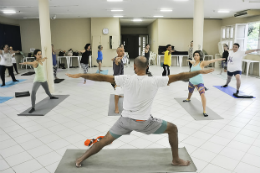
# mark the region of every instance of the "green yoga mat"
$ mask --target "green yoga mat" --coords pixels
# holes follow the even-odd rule
[[[63,156],[55,172],[56,173],[119,173],[132,173],[155,172],[196,172],[197,169],[187,151],[186,148],[179,148],[179,154],[180,158],[191,161],[191,164],[188,166],[175,166],[171,165],[172,157],[171,149],[161,149],[155,148],[157,149],[105,149],[101,151],[97,154],[89,158],[82,163],[82,167],[80,168],[75,167],[75,162],[76,158],[80,157],[86,150],[78,149],[68,149]]]

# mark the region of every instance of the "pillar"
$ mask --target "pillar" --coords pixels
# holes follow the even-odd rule
[[[44,63],[47,81],[49,86],[50,92],[53,93],[54,91],[54,82],[53,69],[52,56],[51,37],[50,23],[49,6],[49,0],[38,0],[39,4],[39,16],[40,34],[41,42],[42,58],[47,57],[47,59]]]
[[[194,0],[194,9],[193,26],[193,52],[197,50],[202,50],[203,48],[203,37],[204,19],[204,0]]]

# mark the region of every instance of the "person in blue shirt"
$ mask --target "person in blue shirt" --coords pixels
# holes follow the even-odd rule
[[[56,54],[54,49],[54,45],[52,43],[52,53],[53,67],[53,72],[55,80],[56,79],[60,79],[58,78],[57,77],[57,67],[58,69]]]
[[[96,61],[97,61],[99,68],[99,73],[102,71],[101,68],[103,58],[102,49],[103,51],[103,47],[104,46],[100,45],[98,47],[98,57]]]

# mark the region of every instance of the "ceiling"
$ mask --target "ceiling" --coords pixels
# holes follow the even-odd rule
[[[121,15],[125,17],[120,19],[122,25],[148,25],[154,20],[153,16],[157,15],[161,15],[165,18],[193,18],[194,4],[194,0],[190,0],[186,2],[177,2],[173,0],[123,0],[123,2],[107,2],[107,0],[50,0],[50,13],[51,17],[55,15],[57,16],[57,19],[64,18],[78,18],[101,17],[112,17],[115,15]],[[260,9],[260,0],[204,0],[204,12],[205,18],[221,19],[223,18],[232,17],[236,12],[249,9]],[[38,0],[0,0],[0,15],[10,18],[17,19],[29,19],[38,17]],[[1,12],[5,9],[13,9],[17,11],[17,14],[7,15]],[[143,18],[144,22],[132,22],[132,18]],[[217,13],[216,10],[229,10],[231,13]],[[162,8],[172,9],[172,12],[161,12],[160,9],[164,9]],[[111,12],[112,9],[123,9],[123,12]]]

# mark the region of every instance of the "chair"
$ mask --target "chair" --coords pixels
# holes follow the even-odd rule
[[[154,52],[150,52],[149,65],[150,66],[152,60],[153,63],[153,65],[156,58],[156,54]]]
[[[22,51],[20,51],[20,53],[22,56],[23,57],[20,62],[22,62],[20,63],[26,62],[26,57]],[[24,68],[22,67],[27,65],[21,65],[21,68]],[[30,65],[28,66],[31,68],[32,68]]]

